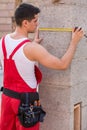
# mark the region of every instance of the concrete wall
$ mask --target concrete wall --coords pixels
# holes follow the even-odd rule
[[[86,55],[87,49],[87,44],[86,46],[87,39],[83,38],[80,43],[77,49],[77,51],[70,66],[68,70],[64,71],[56,71],[45,68],[41,66],[40,66],[43,72],[43,80],[40,86],[40,95],[45,108],[47,112],[47,115],[45,121],[46,122],[41,125],[41,130],[47,129],[48,130],[74,130],[74,105],[81,102],[81,130],[86,130],[87,128],[86,118],[87,112],[87,103],[86,99],[87,95],[86,90],[87,92],[87,74],[86,70],[87,60],[87,53]],[[73,0],[68,0],[66,1],[62,0],[58,3],[53,4],[51,0],[45,1],[37,1],[33,0],[32,2],[28,0],[28,2],[30,2],[37,5],[41,8],[40,21],[40,27],[67,27],[82,26],[85,31],[86,34],[87,30],[87,23],[86,19],[87,15],[86,10],[87,6],[87,2],[85,1],[80,1],[76,0],[72,1]],[[69,44],[71,36],[71,32],[40,32],[40,35],[45,38],[42,44],[42,45],[47,48],[48,51],[57,56],[60,57],[64,54]]]
[[[87,74],[86,70],[87,62],[87,44],[86,46],[87,39],[83,38],[80,43],[77,49],[77,51],[69,68],[65,71],[61,71],[51,70],[44,67],[40,65],[40,67],[43,73],[43,80],[40,86],[40,95],[42,103],[47,113],[44,123],[41,124],[41,130],[74,130],[74,105],[80,102],[81,102],[81,130],[87,130],[86,115],[87,117],[87,100],[86,102],[87,96],[87,92],[86,94],[87,88]],[[40,27],[56,27],[54,28],[63,27],[68,27],[70,28],[76,26],[82,26],[85,31],[86,34],[87,32],[87,19],[86,21],[87,13],[86,14],[87,6],[87,1],[85,0],[84,1],[80,0],[61,0],[57,2],[53,3],[54,0],[41,1],[37,0],[23,0],[23,2],[26,2],[31,3],[39,7],[40,7],[41,11],[40,16]],[[40,31],[40,36],[44,38],[44,40],[42,44],[48,51],[57,56],[61,58],[66,51],[69,45],[71,37],[71,33],[69,32],[45,32]],[[0,10],[3,12],[3,16],[1,12],[0,21],[0,37],[3,33],[11,30],[11,28],[6,30],[5,25],[7,27],[11,25],[11,18],[10,18],[13,14],[13,9],[10,8],[15,5],[13,0],[8,1],[10,0],[4,1],[6,0],[0,0],[1,8]],[[11,6],[8,10],[8,5]],[[8,14],[4,14],[4,12],[6,13]],[[5,26],[3,26],[3,22],[4,24]]]

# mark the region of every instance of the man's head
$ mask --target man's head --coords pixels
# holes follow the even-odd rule
[[[15,14],[15,19],[16,25],[21,27],[22,25],[26,26],[28,23],[26,22],[29,22],[29,26],[27,26],[32,28],[31,32],[33,32],[33,28],[31,27],[34,27],[34,23],[36,27],[37,25],[36,26],[38,19],[38,13],[40,13],[40,9],[39,8],[34,6],[30,4],[23,3],[16,9]]]

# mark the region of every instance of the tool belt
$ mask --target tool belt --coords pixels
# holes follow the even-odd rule
[[[46,113],[42,108],[41,103],[40,105],[39,94],[36,92],[30,92],[24,93],[20,93],[10,90],[6,88],[4,88],[2,89],[4,94],[13,98],[19,99],[20,100],[20,104],[18,110],[18,115],[17,115],[20,121],[21,125],[27,128],[30,127],[34,126],[35,124],[39,122],[43,122],[44,121],[44,117],[46,114]]]

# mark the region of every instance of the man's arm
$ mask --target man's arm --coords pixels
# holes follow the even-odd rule
[[[67,69],[71,62],[75,52],[77,45],[82,37],[83,37],[83,32],[81,29],[79,32],[79,29],[76,29],[75,33],[73,30],[72,34],[72,38],[68,49],[62,58],[60,59],[55,56],[54,56],[51,54],[43,47],[41,45],[34,42],[30,44],[29,42],[26,46],[25,44],[24,50],[24,53],[26,57],[30,60],[35,61],[37,61],[44,66],[49,68],[63,70],[63,69]]]

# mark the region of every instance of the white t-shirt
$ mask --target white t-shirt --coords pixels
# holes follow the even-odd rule
[[[32,61],[28,59],[27,58],[24,54],[23,51],[23,46],[25,45],[22,45],[13,56],[12,60],[13,59],[14,59],[16,66],[17,69],[19,73],[23,79],[31,88],[35,88],[37,87],[37,83],[34,70],[34,66],[36,62]],[[23,38],[16,40],[11,38],[10,35],[11,34],[7,34],[5,38],[5,45],[7,53],[7,59],[17,45],[23,41],[27,39],[28,38]],[[2,44],[2,38],[0,41],[0,59],[3,67],[3,59]]]

